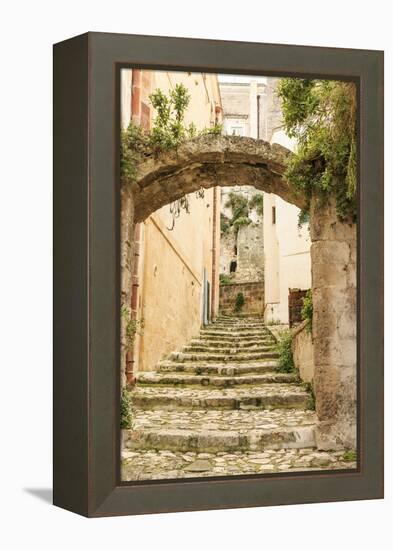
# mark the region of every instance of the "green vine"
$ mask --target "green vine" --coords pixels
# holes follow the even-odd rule
[[[240,292],[236,295],[234,310],[234,312],[239,313],[240,313],[242,309],[245,304],[245,301],[244,294]]]
[[[256,194],[250,199],[241,194],[230,192],[227,200],[225,204],[225,208],[230,208],[233,216],[229,218],[223,214],[221,216],[221,232],[223,233],[227,232],[232,227],[237,235],[240,227],[248,225],[252,222],[249,216],[251,210],[255,209],[259,216],[263,216],[263,196],[260,192]]]
[[[249,201],[249,206],[250,210],[255,209],[258,216],[262,217],[263,215],[263,194],[261,193],[257,193],[253,195]]]
[[[276,348],[279,355],[277,371],[281,373],[291,373],[295,371],[295,367],[294,362],[292,348],[292,334],[289,330],[285,330],[280,333]]]
[[[137,181],[138,173],[138,165],[146,158],[157,155],[166,150],[176,149],[186,140],[209,134],[218,135],[222,134],[222,125],[218,124],[208,128],[198,131],[194,123],[185,124],[184,119],[191,97],[186,87],[182,84],[178,84],[167,95],[159,88],[149,95],[150,102],[156,112],[152,128],[148,131],[144,130],[139,126],[131,122],[126,129],[121,131],[120,150],[121,181],[122,185],[131,185]],[[172,226],[170,230],[174,228],[176,218],[178,218],[182,209],[189,213],[189,199],[185,196],[171,204]],[[196,191],[197,198],[203,197],[203,191]]]
[[[125,325],[125,329],[126,347],[129,351],[133,346],[137,334],[141,335],[143,334],[142,330],[144,325],[144,319],[136,320],[138,319],[132,319],[130,310],[127,306],[123,305],[121,308],[121,316],[124,320]]]
[[[132,405],[131,392],[124,387],[122,390],[120,405],[120,425],[121,429],[131,429],[133,426],[133,421],[134,419],[132,411]]]
[[[285,176],[294,186],[305,194],[307,201],[306,211],[308,211],[311,197],[314,193],[323,201],[329,196],[335,196],[337,211],[340,220],[350,222],[356,220],[356,188],[357,174],[356,127],[356,89],[354,83],[325,80],[290,78],[282,78],[278,87],[278,95],[281,99],[285,130],[288,136],[297,139],[297,151],[289,160]]]
[[[232,283],[233,281],[233,280],[229,275],[221,273],[219,276],[219,284],[222,286],[224,286]]]

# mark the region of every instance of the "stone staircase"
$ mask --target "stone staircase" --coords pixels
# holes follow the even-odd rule
[[[274,337],[259,317],[236,317],[222,316],[213,324],[201,329],[199,336],[178,352],[174,352],[157,366],[157,371],[139,374],[137,386],[132,395],[135,421],[133,429],[124,433],[123,479],[157,479],[214,475],[259,473],[289,469],[306,469],[313,466],[322,468],[321,461],[335,468],[340,463],[338,454],[321,453],[315,452],[315,413],[310,408],[310,393],[300,384],[296,374],[277,373],[277,354]]]

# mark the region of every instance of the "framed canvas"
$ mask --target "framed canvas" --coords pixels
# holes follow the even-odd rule
[[[383,52],[373,51],[99,33],[92,32],[54,45],[54,505],[90,517],[383,498]]]

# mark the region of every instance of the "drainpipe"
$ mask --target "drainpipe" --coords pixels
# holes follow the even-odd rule
[[[138,316],[139,277],[139,268],[141,249],[141,224],[139,223],[135,225],[134,240],[134,257],[132,275],[132,283],[130,305],[131,314],[130,316],[132,321],[136,321]],[[136,384],[135,369],[136,343],[134,339],[133,346],[127,351],[126,358],[126,378],[128,387]]]
[[[257,96],[257,138],[259,141],[260,137],[260,97],[261,97],[259,93]]]
[[[132,273],[132,283],[130,303],[131,320],[136,322],[138,314],[139,280],[139,268],[141,249],[141,224],[135,224],[134,237],[134,253]],[[132,71],[132,85],[131,108],[131,119],[134,124],[140,125],[141,119],[141,90],[142,72],[139,68]],[[126,352],[126,380],[127,386],[134,386],[136,382],[135,370],[136,343],[134,339],[133,347]]]

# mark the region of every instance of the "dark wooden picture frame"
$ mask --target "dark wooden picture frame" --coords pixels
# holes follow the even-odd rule
[[[366,499],[383,498],[383,52],[372,51],[98,33],[88,33],[54,45],[54,488],[54,504],[89,517]],[[119,258],[119,104],[118,89],[119,67],[133,67],[277,76],[290,76],[353,80],[358,86],[359,167],[358,278],[358,467],[356,471],[318,472],[164,481],[120,483],[119,372],[120,265]]]

